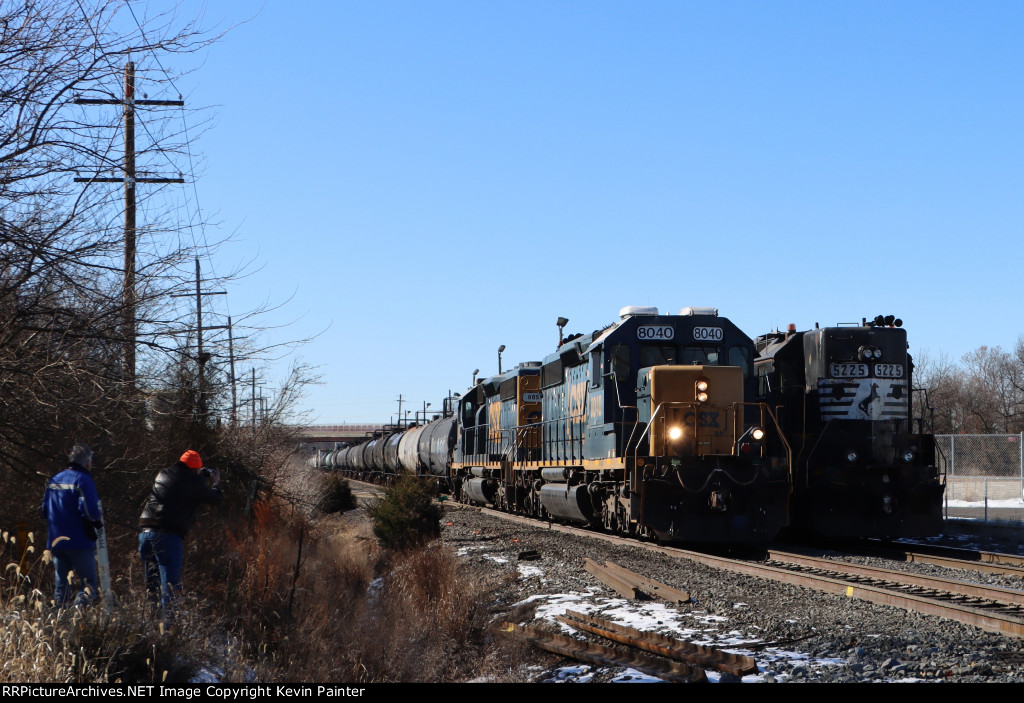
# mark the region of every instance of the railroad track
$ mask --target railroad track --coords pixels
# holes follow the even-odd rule
[[[1024,579],[1024,556],[1005,553],[921,544],[876,543],[869,541],[864,544],[864,551],[886,558],[911,562],[931,564],[951,568],[970,570],[984,573],[1010,575]]]
[[[856,589],[856,593],[848,592],[844,594],[878,603],[893,605],[970,624],[989,631],[1024,637],[1024,591],[975,583],[966,581],[849,563],[835,560],[770,550],[766,566],[813,576],[815,587],[820,587],[833,581],[848,584],[848,589]],[[834,587],[825,587],[821,589],[837,593]]]
[[[506,520],[647,550],[733,572],[776,581],[940,617],[972,625],[987,631],[1024,638],[1024,591],[991,587],[960,581],[921,577],[918,583],[908,582],[914,576],[906,572],[864,567],[834,560],[815,558],[775,551],[770,553],[775,563],[738,559],[635,540],[576,527],[551,523],[480,507],[481,512]],[[806,561],[802,568],[796,568],[790,563],[798,559]],[[815,560],[822,563],[812,567],[810,563]],[[867,570],[876,572],[869,576]],[[864,573],[850,573],[859,570]]]

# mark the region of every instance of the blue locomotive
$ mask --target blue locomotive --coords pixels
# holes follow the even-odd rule
[[[893,316],[880,316],[857,325],[817,328],[798,333],[792,325],[786,333],[775,332],[758,337],[756,366],[759,398],[774,410],[793,456],[794,478],[791,522],[794,529],[828,537],[847,538],[873,537],[880,538],[937,536],[942,530],[942,499],[945,481],[936,467],[934,437],[913,427],[912,396],[912,363],[902,322]]]
[[[449,481],[457,499],[540,517],[589,525],[622,534],[663,540],[708,543],[768,542],[786,525],[791,476],[789,451],[768,404],[757,400],[753,341],[714,308],[685,308],[677,315],[661,315],[655,308],[623,307],[618,321],[589,334],[569,336],[544,361],[521,364],[509,372],[480,381],[457,401],[455,438]]]

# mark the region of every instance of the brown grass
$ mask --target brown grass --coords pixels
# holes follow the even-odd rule
[[[237,545],[240,563],[246,564],[232,593],[245,641],[262,643],[261,675],[270,679],[360,682],[453,682],[476,676],[485,660],[478,652],[487,639],[487,614],[479,604],[487,602],[488,584],[460,573],[454,553],[437,541],[418,551],[401,554],[384,551],[378,545],[366,520],[346,526],[335,520],[335,532],[327,535],[309,525],[293,526],[290,531],[258,529],[253,538]]]
[[[32,546],[19,573],[13,535],[4,535],[0,563],[11,565],[0,574],[0,682],[179,682],[197,679],[242,682],[454,682],[470,680],[514,681],[526,652],[516,643],[490,634],[487,607],[497,584],[463,569],[450,549],[437,540],[405,555],[387,551],[374,538],[370,522],[362,509],[331,516],[301,514],[284,503],[258,503],[246,520],[211,514],[186,542],[185,595],[171,625],[164,628],[143,594],[137,556],[126,555],[114,575],[118,602],[109,613],[101,606],[57,612],[47,606],[52,596],[52,566]]]

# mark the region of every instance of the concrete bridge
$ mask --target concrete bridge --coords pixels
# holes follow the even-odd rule
[[[310,449],[333,449],[336,443],[359,441],[373,435],[374,432],[381,430],[383,426],[379,424],[336,424],[334,425],[311,425],[300,428],[298,432]]]

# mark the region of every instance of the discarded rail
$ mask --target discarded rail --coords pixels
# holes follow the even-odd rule
[[[585,569],[611,588],[626,598],[637,599],[643,596],[651,598],[658,598],[674,604],[684,604],[694,602],[689,593],[647,578],[626,569],[612,562],[606,562],[603,566],[587,557],[585,563]]]
[[[673,659],[741,677],[748,674],[757,673],[758,669],[756,662],[752,657],[725,652],[717,648],[692,644],[669,636],[651,632],[645,632],[600,618],[570,610],[556,619],[574,628],[583,630],[632,647],[664,656]]]
[[[587,663],[604,666],[620,666],[633,668],[643,673],[673,682],[694,683],[706,682],[707,678],[703,668],[677,661],[667,661],[643,654],[629,652],[571,638],[566,636],[544,631],[534,627],[517,625],[505,622],[499,629],[504,632],[521,637],[542,649]]]

